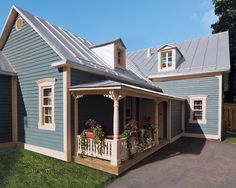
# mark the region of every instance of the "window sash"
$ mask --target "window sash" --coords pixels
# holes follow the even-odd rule
[[[194,96],[189,96],[190,100],[190,108],[191,106],[190,117],[189,122],[193,124],[199,123],[200,124],[206,124],[206,103],[207,95],[192,95]]]
[[[161,52],[161,67],[165,69],[166,68],[171,68],[173,65],[172,51],[167,51],[169,52]]]
[[[42,90],[42,121],[44,125],[50,124],[54,123],[52,121],[53,116],[52,115],[52,107],[53,109],[52,100],[52,87],[43,87]],[[46,92],[44,91],[49,90],[49,92]],[[46,101],[48,102],[45,102]]]

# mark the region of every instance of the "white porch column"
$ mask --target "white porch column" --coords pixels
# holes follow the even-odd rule
[[[74,132],[75,130],[74,134],[75,150],[74,155],[77,156],[78,152],[78,147],[79,143],[78,136],[78,99],[84,96],[82,95],[73,94],[74,100]]]
[[[155,141],[155,144],[158,145],[159,145],[159,126],[158,128],[159,124],[158,126],[159,118],[159,109],[158,111],[159,107],[159,104],[161,101],[157,99],[155,101],[154,99],[155,105],[155,129],[156,133],[155,134],[155,139],[154,137]]]
[[[114,97],[114,104],[113,119],[113,135],[115,139],[116,137],[116,140],[119,136],[119,102],[117,97]]]
[[[75,138],[75,156],[77,156],[78,150],[78,101],[77,97],[74,97],[74,124],[75,136],[74,134]]]
[[[167,138],[170,143],[171,141],[171,128],[172,130],[171,125],[172,121],[171,116],[172,116],[171,111],[171,107],[172,109],[171,104],[171,100],[168,100],[167,109],[167,118],[168,116],[167,123]]]
[[[111,165],[115,166],[119,166],[119,165],[121,162],[120,146],[119,133],[119,101],[122,97],[123,98],[120,94],[119,96],[119,92],[112,90],[110,90],[108,95],[104,95],[104,96],[109,98],[113,100],[114,102],[113,109],[114,107],[113,114],[113,135],[112,148]]]

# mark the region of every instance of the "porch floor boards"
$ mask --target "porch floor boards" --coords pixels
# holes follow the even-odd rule
[[[157,151],[169,143],[168,142],[167,140],[161,140],[158,146],[155,146],[141,153],[138,153],[133,156],[133,159],[131,159],[124,161],[117,167],[110,164],[110,161],[103,160],[98,158],[89,157],[87,156],[83,158],[79,156],[77,156],[74,158],[74,162],[92,168],[106,172],[117,175],[119,175],[126,171],[133,166],[145,158],[149,156],[153,153]]]

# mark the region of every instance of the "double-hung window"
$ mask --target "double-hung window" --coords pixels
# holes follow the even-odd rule
[[[37,81],[38,86],[39,90],[39,115],[38,128],[40,129],[51,130],[55,130],[54,110],[54,93],[55,79],[53,78],[45,78],[47,79],[42,79]]]
[[[173,66],[172,55],[172,51],[165,51],[161,52],[161,69],[165,69],[170,68]]]
[[[194,95],[189,97],[190,99],[190,123],[193,123],[206,124],[206,102],[207,96],[205,95]]]

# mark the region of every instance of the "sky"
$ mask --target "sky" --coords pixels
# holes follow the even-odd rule
[[[214,7],[211,0],[0,0],[0,30],[1,32],[11,7],[15,5],[30,12],[35,15],[42,18],[71,32],[96,44],[119,38],[121,37],[127,48],[127,51],[131,51],[150,47],[154,47],[165,44],[169,44],[185,40],[196,38],[203,36],[210,35],[212,31],[211,24],[217,21],[217,17],[214,13]]]

